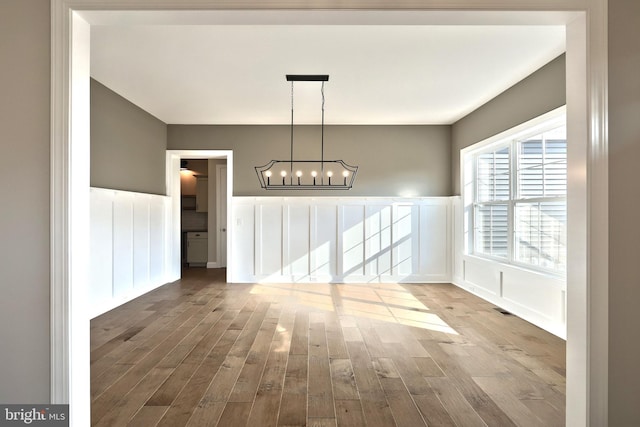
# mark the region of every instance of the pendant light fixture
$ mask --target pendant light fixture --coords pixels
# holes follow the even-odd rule
[[[262,188],[269,190],[347,190],[352,188],[358,168],[357,166],[350,166],[342,160],[324,160],[324,83],[329,80],[329,75],[286,75],[286,80],[291,82],[291,116],[290,139],[290,158],[286,160],[271,160],[267,165],[254,167]],[[320,151],[320,158],[315,160],[298,160],[294,158],[294,82],[321,82],[322,108]]]

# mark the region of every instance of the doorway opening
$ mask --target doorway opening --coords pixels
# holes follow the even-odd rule
[[[233,170],[232,150],[167,150],[167,194],[171,199],[172,220],[171,229],[171,262],[174,278],[180,278],[183,268],[226,268],[231,261],[226,254],[230,253],[231,237],[231,228],[227,221],[231,216],[229,212],[232,206]],[[232,281],[229,276],[226,281]]]

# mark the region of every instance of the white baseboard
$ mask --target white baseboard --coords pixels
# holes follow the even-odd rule
[[[160,287],[164,285],[176,281],[168,278],[166,280],[140,289],[134,289],[129,293],[120,297],[107,300],[90,308],[89,318],[92,319],[101,315],[111,310],[135,299]]]
[[[551,318],[520,303],[503,298],[481,287],[463,280],[458,280],[454,279],[451,283],[501,308],[506,310],[519,317],[562,339],[566,340],[566,325]]]
[[[218,263],[216,262],[207,262],[206,267],[207,268],[209,269],[214,268],[218,268]]]

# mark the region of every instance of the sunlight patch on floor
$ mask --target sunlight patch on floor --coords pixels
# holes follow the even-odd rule
[[[312,308],[336,313],[341,316],[351,316],[405,325],[455,335],[459,335],[456,331],[400,284],[303,284],[299,283],[285,284],[281,283],[271,284],[262,283],[253,286],[251,294],[262,296],[272,301],[277,301],[300,304]]]

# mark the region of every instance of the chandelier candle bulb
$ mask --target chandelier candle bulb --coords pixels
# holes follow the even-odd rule
[[[298,185],[302,184],[301,183],[302,171],[298,170],[296,173],[297,178],[298,182]]]
[[[272,172],[271,171],[267,171],[266,170],[265,175],[267,178],[267,185],[270,185],[270,177],[272,176]]]
[[[345,170],[346,171],[343,171],[344,183],[345,187],[347,184],[347,177],[349,176],[349,172]]]
[[[286,178],[287,172],[283,170],[284,171],[281,171],[282,180],[282,184],[283,186],[286,185],[285,178]]]
[[[328,184],[331,185],[331,177],[333,176],[333,172],[332,171],[328,171],[326,175],[327,175],[328,179]]]
[[[316,179],[317,173],[315,170],[311,172],[311,174],[313,178],[313,185],[316,185]]]

